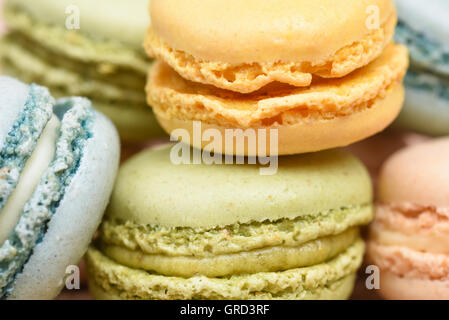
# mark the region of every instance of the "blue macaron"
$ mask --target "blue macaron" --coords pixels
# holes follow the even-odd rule
[[[118,167],[120,150],[117,132],[109,120],[93,109],[89,100],[76,97],[54,100],[46,88],[35,85],[27,85],[8,77],[0,77],[0,176],[0,299],[50,299],[55,297],[64,285],[64,280],[70,267],[77,264],[84,253],[100,221],[109,198]]]
[[[411,66],[405,80],[407,90],[404,108],[398,120],[398,125],[423,133],[433,135],[449,135],[449,4],[448,0],[396,0],[399,19],[395,37],[396,41],[409,46],[411,61]]]

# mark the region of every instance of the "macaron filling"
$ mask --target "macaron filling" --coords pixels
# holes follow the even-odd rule
[[[405,246],[397,245],[384,245],[374,242],[370,242],[368,248],[368,253],[375,264],[382,270],[393,274],[400,277],[440,281],[449,282],[449,255],[446,254],[425,252],[412,249]]]
[[[83,150],[87,141],[91,136],[91,128],[93,121],[94,113],[88,100],[80,98],[59,99],[54,109],[67,109],[62,119],[60,131],[53,160],[48,168],[41,178],[39,183],[30,199],[26,202],[17,224],[7,240],[0,247],[0,297],[5,298],[12,292],[15,277],[19,274],[33,252],[33,248],[41,242],[45,235],[47,226],[64,195],[65,190],[70,184],[72,179],[76,173],[83,154]]]
[[[53,99],[50,95],[47,89],[36,85],[30,85],[29,90],[28,97],[23,111],[20,116],[15,122],[7,137],[0,154],[0,211],[5,205],[8,199],[19,181],[20,175],[25,166],[35,149],[38,141],[53,113]]]
[[[370,235],[374,242],[384,245],[397,245],[407,247],[417,251],[424,251],[434,253],[449,254],[449,240],[447,236],[449,233],[449,208],[437,208],[433,206],[427,206],[408,203],[394,205],[382,204],[378,204],[376,210],[376,220],[371,226],[371,231]]]
[[[100,245],[102,252],[115,261],[133,268],[149,271],[161,275],[188,278],[199,274],[208,277],[222,277],[234,275],[251,274],[262,272],[274,272],[303,267],[307,267],[323,263],[333,258],[351,246],[359,237],[359,228],[351,228],[340,234],[315,239],[294,247],[284,246],[266,247],[266,248],[232,254],[225,254],[208,257],[186,256],[169,256],[157,254],[147,254],[137,251],[129,250],[118,246]]]
[[[280,125],[291,125],[337,119],[368,111],[385,98],[395,93],[400,86],[408,65],[407,51],[405,47],[396,45],[389,45],[378,59],[366,66],[341,79],[329,79],[317,81],[308,88],[298,88],[282,85],[274,85],[249,95],[243,95],[220,89],[190,82],[182,78],[164,62],[156,62],[150,71],[147,87],[148,101],[153,107],[157,116],[164,119],[195,120],[231,128],[257,128]]]
[[[238,253],[279,246],[294,247],[319,238],[339,234],[352,227],[369,223],[373,215],[372,204],[366,204],[347,208],[336,209],[312,215],[298,217],[294,219],[282,219],[275,221],[252,222],[250,223],[229,225],[225,227],[209,228],[183,228],[177,227],[169,228],[160,226],[137,224],[129,221],[125,223],[116,220],[106,219],[99,228],[102,241],[106,244],[123,247],[129,250],[137,250],[147,254],[159,254],[173,257],[178,256],[211,257],[219,255]]]
[[[53,116],[45,128],[40,138],[32,155],[26,164],[23,170],[15,189],[10,196],[0,214],[0,245],[6,241],[16,225],[19,219],[26,202],[31,197],[41,178],[47,169],[54,157],[57,139],[59,134],[60,123],[56,116]]]
[[[449,77],[442,77],[436,74],[424,71],[423,73],[418,70],[410,69],[407,74],[405,78],[404,83],[409,87],[419,91],[425,91],[430,93],[435,96],[444,101],[449,101]]]
[[[398,23],[395,36],[396,41],[408,46],[410,53],[412,65],[414,67],[419,67],[424,68],[441,75],[442,76],[449,76],[449,52],[448,48],[437,42],[431,39],[424,33],[416,31],[403,21],[400,20]]]
[[[307,267],[278,272],[265,272],[217,278],[211,278],[198,275],[190,278],[170,277],[154,274],[120,265],[107,257],[91,246],[87,255],[88,270],[90,275],[91,288],[96,292],[100,291],[100,295],[106,292],[113,297],[123,299],[340,299],[349,297],[352,291],[356,271],[362,262],[364,247],[363,241],[358,240],[343,252],[325,263]]]
[[[358,226],[367,224],[372,218],[372,206],[368,204],[324,212],[320,214],[299,217],[295,219],[282,219],[275,221],[254,222],[213,228],[165,227],[153,225],[141,225],[131,222],[121,223],[120,221],[107,219],[101,224],[99,246],[104,254],[115,261],[132,268],[144,270],[161,275],[188,278],[199,274],[208,277],[224,277],[240,274],[249,274],[263,272],[275,272],[315,265],[328,261],[348,248],[359,238]]]

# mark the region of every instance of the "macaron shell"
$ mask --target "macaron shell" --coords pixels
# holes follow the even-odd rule
[[[441,138],[407,148],[396,153],[387,161],[382,170],[379,180],[379,200],[384,203],[393,203],[412,202],[416,204],[434,206],[444,208],[449,208],[449,172],[448,168],[449,150],[449,138]]]
[[[372,200],[372,188],[369,174],[359,161],[346,153],[336,150],[319,153],[279,158],[279,167],[275,175],[260,175],[259,165],[175,165],[170,160],[173,144],[155,149],[147,150],[133,157],[121,167],[111,202],[108,208],[107,217],[140,224],[159,225],[166,227],[203,227],[208,228],[246,222],[295,218],[308,215],[312,216],[334,209],[365,206],[370,205]]]
[[[308,86],[312,83],[313,75],[325,78],[336,78],[345,76],[356,69],[364,66],[379,56],[392,39],[397,18],[393,16],[380,28],[372,31],[365,37],[337,51],[332,57],[332,61],[325,61],[314,64],[310,62],[293,62],[289,61],[259,62],[247,63],[234,65],[227,63],[197,59],[193,56],[183,51],[175,50],[157,36],[152,28],[148,30],[144,44],[149,57],[154,57],[166,62],[187,80],[212,85],[216,87],[242,93],[250,93],[258,90],[269,84],[278,82],[300,87]]]
[[[349,298],[353,290],[356,277],[356,275],[354,274],[344,278],[340,280],[331,287],[324,287],[320,293],[316,292],[313,294],[303,294],[301,299],[315,300],[319,299],[324,300],[343,300]],[[96,300],[123,300],[123,297],[120,296],[120,293],[111,291],[107,291],[99,285],[93,280],[89,279],[89,290],[90,292]],[[298,300],[298,297],[293,294],[287,294],[277,298],[280,300],[288,300],[286,299]]]
[[[272,82],[280,82],[302,87],[311,85],[313,74],[328,78],[342,77],[369,63],[381,54],[386,45],[391,42],[396,24],[396,15],[393,3],[388,0],[367,0],[345,3],[322,0],[312,2],[303,0],[297,1],[239,1],[235,0],[223,2],[215,0],[206,2],[196,1],[187,3],[179,0],[160,1],[156,0],[151,3],[152,26],[147,34],[145,45],[149,55],[165,61],[186,79],[241,93],[253,92]],[[369,27],[370,16],[378,14],[377,26]],[[183,34],[180,38],[178,30],[183,30]]]
[[[386,97],[375,102],[370,109],[361,112],[357,112],[349,116],[325,120],[308,122],[291,125],[275,125],[270,128],[255,128],[257,138],[259,134],[258,129],[262,129],[265,133],[266,141],[266,150],[268,155],[285,155],[300,154],[319,151],[339,147],[344,147],[356,142],[360,141],[384,130],[398,116],[404,100],[404,89],[401,85],[396,87],[393,91],[387,93]],[[168,134],[178,129],[183,129],[189,133],[190,137],[194,137],[194,124],[193,120],[188,120],[168,119],[160,115],[155,111],[158,122]],[[202,134],[209,129],[218,130],[223,138],[228,127],[202,122],[201,127]],[[243,150],[243,154],[235,147],[230,154],[254,156],[258,156],[257,149],[255,152],[245,144]],[[270,148],[271,144],[270,129],[275,129],[278,133],[278,139],[274,142],[278,144],[278,148],[277,153],[272,153]],[[201,147],[205,150],[209,150],[211,147],[209,142],[202,140]],[[223,145],[221,150],[226,150],[225,145],[225,141],[223,141]],[[175,140],[179,138],[175,136]]]
[[[164,62],[156,62],[150,70],[147,87],[148,101],[154,108],[156,113],[168,119],[175,118],[182,120],[200,120],[204,122],[239,128],[269,127],[302,123],[318,122],[348,116],[354,113],[366,111],[376,100],[380,100],[384,98],[401,83],[408,66],[408,52],[404,46],[391,44],[376,61],[344,78],[336,79],[318,80],[308,88],[297,88],[280,84],[270,86],[250,95],[243,95],[200,84],[189,82],[181,77]],[[397,111],[397,105],[390,108]]]
[[[21,0],[8,0],[8,4],[17,6],[29,12],[34,18],[49,24],[57,25],[65,29],[67,18],[71,15],[75,13],[73,5],[79,10],[81,27],[80,31],[99,39],[109,38],[116,39],[137,48],[141,47],[142,40],[146,28],[150,22],[147,12],[148,0],[135,0],[131,1],[123,0],[114,0],[114,5],[108,0],[97,0],[93,2],[88,0],[37,0],[33,1]],[[123,12],[132,12],[132,20],[129,15]]]
[[[448,277],[449,273],[447,268],[449,261],[448,255],[418,251],[401,246],[386,246],[372,242],[370,242],[367,249],[367,253],[369,261],[379,267],[381,271],[380,276],[381,283],[380,292],[383,296],[392,299],[449,299],[448,291],[449,285]],[[423,284],[423,291],[418,291],[416,285]],[[410,284],[410,288],[406,287]]]
[[[380,283],[382,296],[387,299],[402,300],[449,300],[449,281],[444,281],[407,278],[401,277],[387,271],[383,271],[381,274]]]
[[[67,187],[65,195],[49,224],[47,232],[42,241],[35,247],[32,255],[21,273],[17,276],[12,294],[8,299],[51,299],[55,297],[64,285],[67,267],[77,264],[85,252],[100,221],[113,185],[119,159],[119,146],[117,133],[109,120],[97,113],[93,129],[93,138],[89,140],[79,168],[71,184]]]
[[[261,62],[289,62],[308,61],[312,63],[325,60],[332,56],[337,50],[362,38],[369,32],[366,21],[369,16],[367,8],[375,5],[379,10],[379,22],[384,23],[395,11],[393,2],[388,0],[375,0],[345,1],[321,0],[312,1],[302,0],[286,0],[281,2],[274,0],[259,1],[255,0],[229,0],[225,2],[218,0],[210,0],[206,2],[199,0],[188,1],[178,0],[153,0],[150,6],[152,25],[156,32],[174,49],[187,52],[197,59],[234,64]]]

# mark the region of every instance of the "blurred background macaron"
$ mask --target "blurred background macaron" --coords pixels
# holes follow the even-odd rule
[[[358,160],[347,153],[335,150],[299,156],[283,157],[279,159],[278,170],[275,175],[260,175],[259,165],[176,165],[171,162],[172,144],[143,151],[126,162],[121,168],[106,216],[100,228],[98,242],[90,248],[86,258],[91,294],[99,299],[347,299],[352,292],[356,272],[362,261],[364,246],[359,234],[359,228],[372,220],[372,188],[368,172]]]
[[[383,130],[397,117],[403,104],[404,94],[402,83],[408,64],[407,48],[391,43],[397,19],[394,3],[389,0],[339,1],[321,0],[316,1],[296,0],[281,1],[269,0],[263,2],[252,0],[209,1],[153,0],[150,5],[151,24],[145,40],[146,53],[159,60],[150,69],[147,88],[148,101],[153,107],[160,124],[169,133],[179,128],[187,130],[193,136],[195,121],[201,121],[201,132],[212,129],[225,135],[226,129],[252,129],[268,136],[267,129],[277,129],[278,135],[274,142],[278,144],[278,150],[272,152],[282,155],[312,152],[343,146],[362,140]],[[377,16],[373,25],[369,24],[371,7],[376,8]],[[202,141],[201,145],[191,143],[197,147],[210,148],[209,141]],[[256,155],[247,145],[243,155]],[[242,154],[236,149],[225,153]]]
[[[117,132],[110,121],[92,108],[90,101],[84,98],[64,98],[55,101],[46,88],[35,85],[26,85],[14,79],[1,76],[0,81],[0,166],[0,299],[54,299],[63,286],[68,267],[77,264],[85,252],[100,222],[111,193],[118,166],[120,150]]]
[[[380,293],[385,297],[391,299],[449,299],[449,141],[448,137],[418,144],[404,149],[394,154],[386,163],[383,168],[379,179],[378,196],[375,221],[370,228],[370,235],[368,247],[368,254],[369,262],[380,267]]]
[[[91,99],[95,108],[109,117],[116,126],[123,141],[136,143],[164,134],[155,120],[151,108],[146,105],[144,90],[146,73],[149,63],[142,47],[143,37],[150,21],[147,14],[148,0],[127,1],[123,0],[110,1],[106,0],[93,1],[83,0],[38,0],[34,1],[22,0],[5,0],[3,9],[8,33],[1,42],[0,56],[2,61],[1,72],[20,78],[27,82],[33,82],[48,86],[54,96],[85,96]]]
[[[426,1],[414,0],[396,0],[398,9],[399,21],[395,37],[397,42],[407,45],[410,51],[411,67],[405,79],[405,83],[407,87],[405,105],[402,113],[398,119],[398,124],[406,128],[432,135],[449,135],[449,129],[449,2],[445,0],[430,0]]]

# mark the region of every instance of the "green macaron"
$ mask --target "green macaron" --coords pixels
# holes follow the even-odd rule
[[[175,165],[170,160],[172,144],[144,151],[130,159],[121,168],[106,216],[100,228],[99,239],[88,251],[88,268],[90,288],[96,298],[141,299],[346,299],[351,294],[356,272],[362,261],[364,246],[359,234],[359,227],[372,220],[372,188],[368,173],[359,161],[345,152],[336,150],[279,158],[277,174],[260,176],[259,165]]]
[[[1,71],[27,82],[34,82],[47,86],[55,96],[85,96],[91,99],[95,108],[108,116],[115,124],[123,141],[130,142],[140,142],[163,134],[154,117],[152,110],[146,104],[144,90],[146,75],[150,62],[146,59],[142,46],[142,40],[149,22],[147,11],[148,0],[127,1],[123,0],[113,1],[64,0],[60,1],[44,0],[29,1],[25,0],[7,0],[4,9],[4,16],[9,32],[1,42],[0,58],[2,64]]]

